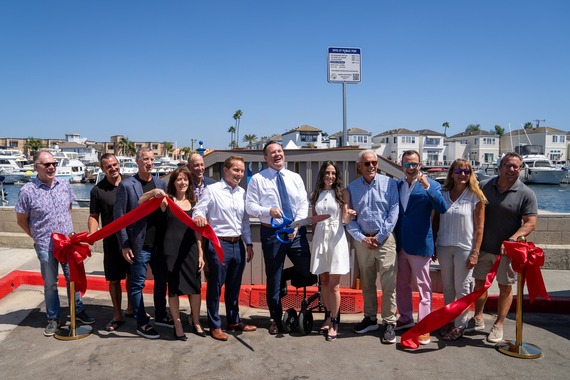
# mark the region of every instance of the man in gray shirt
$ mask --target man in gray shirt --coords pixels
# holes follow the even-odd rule
[[[484,287],[486,275],[499,254],[503,255],[496,275],[499,291],[497,318],[486,340],[493,343],[503,340],[503,324],[512,303],[512,284],[516,283],[517,277],[511,266],[511,260],[506,256],[502,242],[506,240],[516,241],[518,237],[527,237],[536,227],[538,210],[536,196],[519,178],[522,162],[521,156],[516,153],[508,153],[502,158],[499,169],[499,176],[482,182],[480,186],[489,203],[485,210],[485,222],[483,239],[477,264],[474,269],[475,289]],[[468,326],[468,330],[484,330],[483,311],[487,298],[487,291],[475,304],[475,314]]]

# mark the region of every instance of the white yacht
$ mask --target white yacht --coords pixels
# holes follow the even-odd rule
[[[521,177],[525,183],[540,184],[559,184],[566,177],[566,172],[563,168],[559,168],[552,164],[552,162],[545,156],[541,154],[530,154],[522,156],[523,160],[523,167],[521,173]]]
[[[11,155],[0,155],[0,175],[4,177],[4,184],[13,184],[19,182],[24,181],[25,177],[25,173],[22,171],[22,167],[18,163],[18,157]]]

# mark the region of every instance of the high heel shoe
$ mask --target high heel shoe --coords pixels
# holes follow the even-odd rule
[[[337,339],[339,322],[338,323],[338,318],[334,317],[336,318],[331,318],[331,322],[332,326],[331,327],[327,332],[326,337],[326,341],[330,341],[329,342],[333,341]],[[332,330],[336,331],[334,335],[330,334],[331,329]]]
[[[319,329],[319,334],[322,335],[326,335],[329,328],[329,326],[323,325],[324,326]],[[331,316],[331,315],[330,311],[326,311],[324,317],[324,324]]]
[[[187,341],[188,339],[188,337],[184,334],[180,336],[177,335],[175,327],[173,330],[173,334],[176,340],[183,341]]]
[[[207,335],[200,323],[197,324],[197,325],[192,322],[191,325],[193,333],[198,336],[203,337],[207,337]],[[202,330],[200,333],[196,327],[198,324]]]

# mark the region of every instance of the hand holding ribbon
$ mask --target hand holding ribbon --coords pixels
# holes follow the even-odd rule
[[[84,243],[92,244],[97,241],[116,233],[122,229],[147,216],[159,207],[164,198],[153,198],[139,206],[90,235],[86,231],[69,237],[65,234],[55,233],[52,234],[52,239],[54,243],[54,255],[59,262],[64,263],[69,263],[70,275],[70,280],[75,281],[77,290],[84,294],[87,287],[85,272],[83,262],[86,258],[91,256],[90,247]],[[220,243],[211,226],[198,227],[190,217],[175,203],[170,198],[166,197],[169,206],[176,217],[190,228],[196,231],[211,242],[222,264],[224,261],[224,254]]]

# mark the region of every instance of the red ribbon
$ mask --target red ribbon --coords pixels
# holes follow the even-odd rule
[[[491,285],[496,275],[496,273],[501,257],[499,254],[486,278],[485,285],[481,288],[439,309],[432,312],[425,317],[412,328],[402,335],[400,343],[404,348],[415,349],[419,347],[419,336],[423,334],[429,333],[437,329],[442,327],[455,319],[465,311],[473,303],[480,298],[483,294]]]
[[[54,255],[59,262],[64,263],[69,263],[70,275],[70,280],[76,282],[76,289],[84,294],[86,290],[87,284],[83,262],[85,258],[91,256],[90,247],[84,243],[92,244],[97,241],[116,233],[122,229],[147,216],[159,207],[162,202],[163,198],[153,198],[144,203],[90,235],[86,232],[79,233],[71,236],[71,238],[63,234],[57,233],[52,233],[52,239],[54,243]],[[224,254],[220,243],[215,233],[209,224],[203,227],[198,227],[190,217],[175,203],[170,198],[165,197],[172,212],[177,218],[190,228],[196,231],[211,242],[221,263],[224,263]]]
[[[76,291],[80,291],[83,296],[87,288],[87,281],[83,262],[86,258],[91,256],[90,248],[89,245],[82,243],[88,234],[87,231],[79,234],[75,234],[70,237],[64,234],[58,233],[52,233],[52,239],[54,243],[54,249],[53,253],[55,258],[61,263],[69,265],[70,280],[75,282]]]
[[[523,287],[526,280],[530,300],[531,304],[537,297],[541,297],[550,300],[544,282],[540,269],[544,264],[544,253],[542,249],[536,246],[531,242],[515,242],[505,241],[503,244],[508,256],[512,261],[511,263],[513,270],[522,275]]]

